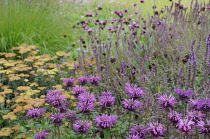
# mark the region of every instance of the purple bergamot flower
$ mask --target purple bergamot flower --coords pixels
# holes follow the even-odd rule
[[[181,101],[188,102],[190,98],[192,95],[193,91],[190,89],[189,89],[185,91],[184,91],[181,89],[176,89],[175,91],[178,96],[179,94],[179,98]]]
[[[194,122],[188,118],[183,118],[185,119],[180,119],[176,126],[177,128],[178,126],[179,131],[180,131],[187,134],[191,134],[192,130],[192,125],[194,125]]]
[[[182,115],[175,111],[172,111],[168,113],[168,117],[170,121],[171,121],[173,125],[176,125],[182,117]]]
[[[47,96],[58,95],[62,95],[62,92],[60,90],[56,89],[52,90],[48,90],[47,92]]]
[[[100,106],[105,107],[110,107],[114,105],[115,101],[115,97],[111,96],[101,96],[100,101],[99,99]]]
[[[129,112],[134,111],[136,111],[139,107],[140,105],[141,107],[142,103],[140,101],[132,99],[124,99],[123,103],[122,101],[123,107],[123,108],[127,109]]]
[[[65,117],[69,122],[73,122],[73,121],[77,120],[76,113],[72,111],[68,111],[67,113],[66,111]]]
[[[138,85],[129,84],[131,83],[126,83],[125,88],[126,93],[132,98],[134,99],[138,99],[143,97],[144,95],[144,91],[139,87],[136,86]]]
[[[52,114],[50,119],[53,124],[55,124],[55,126],[61,126],[63,123],[64,125],[63,120],[64,116],[65,118],[64,114],[56,113],[57,114]]]
[[[48,103],[56,108],[61,108],[64,104],[65,106],[64,102],[68,100],[63,96],[59,94],[54,94],[52,95],[48,95],[47,94],[46,99]]]
[[[201,128],[199,129],[199,133],[205,135],[210,135],[210,120],[206,120],[206,122],[202,121],[200,121],[197,123],[197,127]]]
[[[89,92],[87,92],[80,94],[78,97],[79,101],[84,102],[88,102],[86,101],[91,102],[93,103],[96,102],[96,99],[94,94],[90,94]]]
[[[74,130],[77,134],[81,134],[88,133],[88,130],[90,130],[92,125],[90,124],[92,123],[86,120],[82,121],[83,120],[78,120],[73,124],[73,128]]]
[[[205,112],[209,112],[210,110],[210,99],[202,99],[198,101],[197,109]]]
[[[36,133],[35,138],[36,139],[47,139],[47,136],[51,133],[49,131],[45,130],[44,131]]]
[[[177,102],[176,101],[175,97],[174,97],[171,95],[167,96],[169,95],[163,94],[165,95],[158,97],[160,98],[157,98],[159,103],[160,103],[165,110],[169,110],[172,109],[173,111],[174,106],[179,103]]]
[[[102,91],[101,96],[112,96],[112,92],[106,91],[108,92],[103,92]]]
[[[188,111],[187,114],[190,119],[194,122],[195,122],[196,125],[199,121],[203,121],[205,117],[205,113],[204,115],[201,111],[193,110],[195,111]]]
[[[74,82],[77,81],[73,78],[66,78],[68,79],[64,79],[63,82],[64,84],[65,82],[65,89],[67,89],[73,87],[74,87]]]
[[[80,110],[80,112],[89,114],[91,112],[89,111],[94,111],[95,110],[95,106],[93,102],[85,101],[80,101],[82,102],[77,102],[77,106]]]
[[[139,125],[135,125],[130,128],[130,133],[133,135],[138,135],[138,137],[143,138],[144,136],[145,131],[146,129],[142,127],[139,126]]]
[[[79,86],[75,86],[72,90],[73,94],[77,97],[78,97],[78,95],[83,93],[87,91],[86,90],[85,87]]]
[[[78,80],[79,84],[83,86],[87,84],[89,80],[89,78],[87,77],[80,77]]]
[[[156,138],[159,137],[163,137],[165,135],[166,131],[165,127],[160,123],[156,122],[150,122],[149,124],[149,128],[147,128],[147,131],[151,133],[152,136]]]
[[[118,120],[117,121],[117,116],[113,115],[107,116],[109,115],[101,115],[97,117],[94,119],[94,120],[97,127],[102,130],[107,128],[111,128],[115,125],[117,124]]]
[[[43,115],[46,111],[46,109],[42,108],[32,108],[34,109],[29,109],[26,114],[27,117],[31,119],[37,119],[35,120],[40,119],[44,116]]]
[[[91,76],[90,78],[89,76],[89,82],[93,85],[98,86],[99,85],[99,81],[102,79],[98,76],[94,77],[95,76]]]
[[[128,135],[130,136],[126,137],[126,139],[143,139],[137,135]]]

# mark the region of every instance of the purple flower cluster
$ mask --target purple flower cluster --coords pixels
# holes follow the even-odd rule
[[[150,132],[152,136],[157,138],[158,137],[163,137],[165,135],[166,131],[166,130],[162,124],[157,122],[150,122],[149,125],[148,129],[147,127],[147,132]]]
[[[137,110],[140,105],[141,107],[142,103],[140,101],[132,99],[124,99],[123,103],[122,101],[123,107],[124,108],[128,110],[128,112],[135,111]]]
[[[104,107],[104,108],[113,106],[115,102],[115,97],[113,97],[111,92],[102,92],[101,94],[103,95],[101,96],[99,101],[100,105],[100,106]]]
[[[179,94],[179,98],[181,101],[188,102],[191,96],[192,96],[193,90],[189,89],[185,91],[184,91],[181,89],[176,89],[175,91],[178,96]]]
[[[92,84],[90,85],[98,86],[99,85],[99,81],[102,79],[98,76],[92,76],[90,77],[89,78],[89,82]]]
[[[51,133],[48,131],[44,130],[44,131],[36,133],[35,138],[36,139],[47,139],[47,136]]]
[[[188,118],[183,118],[185,119],[180,119],[176,126],[177,128],[178,126],[179,131],[181,131],[183,133],[187,134],[191,134],[192,130],[192,125],[196,124],[192,121],[192,120]]]
[[[26,116],[31,119],[37,119],[35,120],[40,119],[44,116],[43,115],[46,111],[46,109],[42,108],[32,108],[34,109],[29,109],[27,112]]]
[[[146,133],[146,129],[143,127],[138,126],[140,125],[135,125],[130,128],[130,133],[133,135],[135,135],[139,137],[139,138],[143,138],[145,133]]]
[[[187,114],[190,119],[194,122],[195,122],[196,125],[199,121],[200,121],[204,120],[205,116],[205,114],[204,114],[200,111],[195,110],[191,111],[188,111]]]
[[[160,98],[157,98],[159,103],[160,103],[165,110],[169,110],[172,109],[173,111],[174,106],[179,103],[177,102],[176,101],[175,97],[171,96],[173,95],[169,95],[163,94],[165,95],[158,97]]]
[[[77,134],[81,134],[88,133],[88,130],[90,130],[92,125],[91,124],[90,122],[86,120],[82,121],[83,120],[78,120],[73,124],[73,128],[74,130]]]
[[[206,120],[206,122],[202,121],[200,121],[197,123],[197,127],[201,128],[199,129],[199,133],[205,135],[210,135],[210,120]]]
[[[60,126],[64,124],[63,121],[64,116],[65,118],[64,114],[56,113],[57,114],[52,114],[50,119],[53,124],[55,124],[55,126]]]
[[[182,117],[182,115],[175,111],[172,111],[168,113],[168,117],[172,124],[175,125],[177,124]]]
[[[117,121],[117,116],[113,115],[107,116],[109,115],[101,115],[97,117],[94,119],[94,120],[97,127],[102,130],[107,128],[111,128],[115,125],[117,124],[118,120]]]
[[[65,117],[69,122],[73,122],[73,121],[77,120],[76,113],[72,111],[68,111],[67,113],[66,111]]]
[[[126,93],[132,98],[134,99],[138,99],[144,97],[144,91],[139,87],[136,86],[138,85],[129,84],[131,83],[126,83],[125,88]]]
[[[68,79],[64,79],[63,82],[64,84],[65,82],[65,89],[67,89],[73,87],[74,87],[74,82],[77,81],[73,78],[66,78]]]
[[[86,90],[85,87],[79,86],[75,86],[72,90],[73,94],[77,97],[78,97],[78,95],[83,93],[87,91]]]
[[[193,100],[191,99],[189,104],[193,109],[202,111],[207,112],[209,112],[210,110],[210,99],[201,99]]]
[[[89,92],[85,92],[85,93],[80,94],[78,97],[79,102],[77,102],[77,105],[80,110],[80,112],[86,113],[90,113],[90,111],[94,111],[95,110],[94,105],[95,107],[94,103],[96,102],[96,98],[95,98],[94,94],[90,94]]]
[[[87,77],[80,77],[78,80],[79,84],[83,86],[87,84],[89,80],[89,78]]]

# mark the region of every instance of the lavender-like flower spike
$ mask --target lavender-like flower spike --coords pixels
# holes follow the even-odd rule
[[[82,121],[83,120],[80,120],[76,121],[73,125],[73,127],[74,131],[78,134],[82,134],[89,133],[87,132],[91,129],[91,125],[92,126],[90,122],[86,120]]]
[[[196,124],[191,120],[188,118],[183,118],[185,119],[180,119],[177,125],[175,126],[178,127],[179,131],[180,131],[186,134],[191,134],[192,130],[192,125]]]
[[[152,136],[157,138],[158,137],[163,137],[165,135],[166,131],[166,130],[163,125],[157,122],[150,122],[149,124],[149,128],[147,128],[147,131],[151,133]]]
[[[97,127],[102,130],[107,128],[111,128],[115,125],[117,124],[118,120],[117,121],[117,116],[113,115],[107,116],[109,115],[101,115],[97,117],[94,119],[94,120]]]
[[[165,110],[169,110],[172,109],[173,111],[174,106],[179,103],[177,102],[176,101],[175,97],[174,97],[171,95],[167,96],[169,95],[163,94],[165,95],[158,97],[160,98],[157,98],[159,103],[160,103]]]
[[[123,107],[124,108],[128,110],[128,112],[136,111],[138,107],[142,105],[142,103],[140,101],[132,99],[124,99],[123,103],[122,101]]]
[[[46,111],[46,109],[42,108],[36,108],[32,109],[29,109],[26,115],[28,118],[33,119],[37,119],[35,120],[40,119],[44,116],[43,115]]]
[[[126,93],[132,98],[134,99],[138,99],[144,96],[144,91],[139,87],[136,86],[138,85],[129,84],[131,83],[126,83],[125,88]]]
[[[36,133],[35,138],[36,139],[47,139],[47,136],[51,133],[48,131],[44,130],[44,131]]]

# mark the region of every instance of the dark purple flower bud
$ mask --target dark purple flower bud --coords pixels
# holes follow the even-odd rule
[[[172,109],[173,111],[173,107],[174,108],[176,104],[178,104],[178,102],[176,102],[175,96],[174,98],[172,95],[167,96],[169,95],[163,94],[165,95],[158,97],[160,98],[157,98],[159,103],[161,104],[162,108],[166,109],[164,110],[168,110]]]
[[[129,10],[124,10],[125,13],[129,12],[127,11]]]
[[[142,3],[146,2],[144,0],[140,0],[141,4]]]
[[[177,128],[178,126],[179,131],[181,131],[183,133],[187,134],[191,134],[192,130],[192,125],[194,125],[194,122],[188,118],[184,118],[186,119],[180,119],[176,126]]]
[[[53,124],[55,124],[55,126],[60,126],[64,124],[63,121],[64,116],[65,118],[64,114],[56,113],[57,114],[52,114],[50,119]]]
[[[67,35],[65,34],[62,36],[67,37]]]
[[[48,131],[44,130],[44,131],[36,133],[35,138],[36,139],[47,139],[47,136],[51,133]]]
[[[86,120],[82,121],[83,120],[80,120],[76,121],[73,125],[73,130],[78,134],[84,134],[88,133],[88,132],[91,128],[92,125],[90,124],[92,123]]]
[[[44,116],[42,115],[45,114],[46,110],[47,109],[41,108],[32,108],[34,109],[29,109],[26,114],[26,118],[27,117],[31,119],[37,119],[35,120],[40,119]]]
[[[171,111],[170,113],[169,111],[168,117],[170,121],[171,121],[173,125],[176,125],[182,117],[183,116],[175,111]]]
[[[131,4],[135,7],[137,4]]]
[[[149,128],[147,128],[147,131],[151,133],[152,136],[157,138],[158,137],[163,137],[165,135],[166,131],[165,127],[161,124],[157,122],[150,122],[149,124]]]
[[[157,11],[155,11],[154,14],[157,15],[160,13]]]
[[[101,115],[99,116],[94,119],[96,126],[97,127],[102,130],[108,128],[112,128],[113,127],[118,123],[117,116],[113,115],[107,116],[109,115]]]
[[[140,101],[132,99],[124,99],[123,103],[122,101],[123,107],[124,108],[128,110],[128,112],[136,111],[139,107],[140,105],[141,107],[142,103]]]
[[[66,78],[68,79],[64,79],[63,82],[63,83],[67,84],[65,86],[65,88],[69,89],[68,88],[74,87],[74,82],[77,81],[73,78]]]

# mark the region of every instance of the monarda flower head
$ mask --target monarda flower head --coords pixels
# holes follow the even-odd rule
[[[36,139],[47,139],[47,136],[51,133],[49,131],[45,130],[44,131],[36,133],[35,138]]]
[[[139,107],[140,105],[141,107],[142,103],[140,101],[132,99],[124,99],[123,103],[122,101],[123,107],[124,108],[127,110],[129,111],[127,112],[136,111]]]
[[[83,86],[87,84],[89,80],[89,78],[87,77],[80,77],[78,80],[79,84]]]
[[[56,113],[57,114],[52,114],[50,119],[53,124],[55,124],[55,126],[60,126],[64,124],[63,121],[64,116],[65,118],[64,114]]]
[[[47,109],[41,108],[32,108],[34,109],[29,109],[27,112],[26,116],[31,119],[37,119],[35,120],[40,119],[44,116],[42,115],[45,114],[46,110]]]
[[[75,86],[72,90],[73,94],[77,97],[79,97],[77,96],[83,93],[86,92],[86,91],[85,87],[79,86]]]
[[[98,76],[94,77],[95,76],[91,76],[90,78],[89,76],[89,81],[92,85],[97,86],[99,85],[99,81],[102,79]]]
[[[94,119],[94,120],[97,127],[102,130],[105,129],[114,127],[117,123],[118,122],[117,117],[118,116],[113,115],[107,116],[109,115],[101,115],[99,116]]]
[[[69,122],[73,122],[73,121],[77,120],[76,113],[72,111],[68,111],[67,113],[66,111],[65,117]]]
[[[48,95],[46,96],[46,100],[50,105],[55,107],[56,108],[61,108],[64,104],[65,100],[66,101],[68,100],[63,96],[59,94],[55,94],[51,95]]]
[[[138,85],[129,84],[131,83],[126,83],[125,88],[126,93],[132,98],[134,99],[138,99],[144,96],[144,91],[139,87],[136,86]]]
[[[163,137],[165,135],[166,131],[166,130],[162,124],[157,122],[150,122],[149,124],[149,128],[147,128],[147,132],[150,132],[152,136],[156,138],[161,137]]]
[[[114,105],[115,101],[115,97],[111,96],[101,96],[100,101],[99,99],[100,106],[105,107],[110,107]]]
[[[62,92],[60,90],[56,89],[52,90],[47,91],[47,96],[58,95],[62,95]]]
[[[126,137],[126,139],[143,139],[141,138],[137,135],[128,135],[130,136]]]
[[[206,120],[206,122],[202,121],[200,121],[197,123],[197,127],[201,128],[199,129],[199,133],[205,135],[210,135],[210,120]]]
[[[88,133],[88,132],[91,128],[92,125],[90,124],[92,123],[86,120],[82,121],[83,120],[77,120],[73,125],[73,130],[78,134],[84,134]]]
[[[210,99],[202,99],[198,101],[198,105],[197,105],[196,109],[199,110],[206,112],[210,112]]]
[[[187,114],[190,119],[194,122],[195,122],[196,125],[199,121],[203,121],[205,117],[205,113],[204,115],[201,111],[194,110],[192,111],[188,111]]]
[[[144,134],[146,130],[145,128],[139,126],[139,125],[135,125],[131,127],[130,130],[129,130],[132,135],[138,135],[138,137],[143,138],[144,136]]]
[[[168,113],[168,117],[172,124],[175,125],[177,124],[182,117],[182,115],[175,111],[172,111]]]
[[[173,111],[174,106],[179,103],[177,102],[176,101],[175,97],[171,96],[173,95],[168,95],[164,94],[164,95],[159,97],[158,99],[157,97],[158,101],[165,110],[169,110],[172,109]]]
[[[112,96],[112,92],[106,91],[108,92],[103,92],[102,91],[101,96]]]
[[[190,98],[192,95],[193,91],[190,89],[189,89],[185,91],[184,91],[181,89],[176,89],[175,91],[178,96],[179,94],[179,98],[181,101],[188,102]]]
[[[64,84],[65,82],[65,87],[64,85],[65,89],[67,89],[73,87],[74,87],[74,82],[77,81],[73,78],[66,78],[68,79],[64,79],[63,82]]]
[[[86,92],[81,94],[78,96],[79,101],[82,102],[90,102],[95,103],[96,101],[95,95],[93,94],[88,93],[90,92]]]
[[[80,110],[80,112],[84,113],[89,114],[90,112],[95,110],[95,106],[93,102],[85,101],[80,101],[82,102],[77,102],[77,106]]]
[[[176,126],[177,128],[178,126],[179,131],[183,132],[181,133],[190,134],[192,131],[192,125],[196,124],[191,120],[188,118],[183,118],[185,119],[180,119]]]

